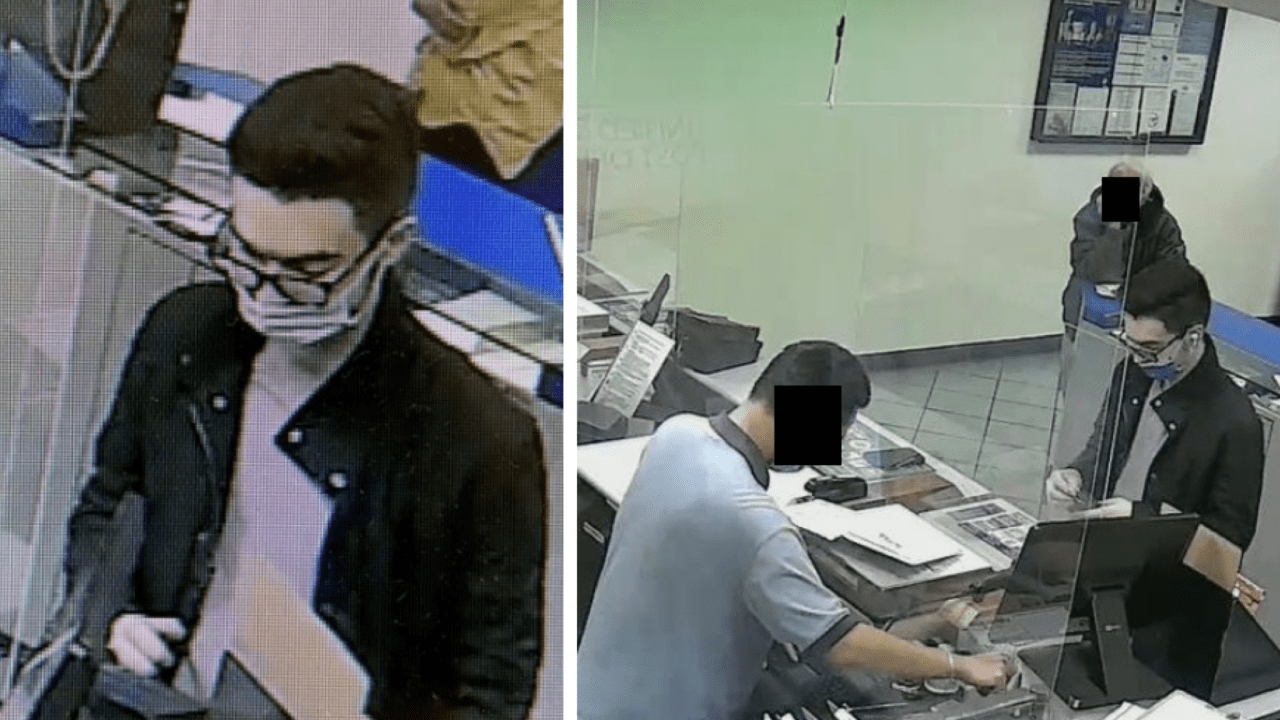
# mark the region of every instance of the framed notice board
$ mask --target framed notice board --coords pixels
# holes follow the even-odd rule
[[[1227,11],[1195,0],[1052,0],[1042,57],[1031,134],[1032,140],[1046,143],[1203,144]]]

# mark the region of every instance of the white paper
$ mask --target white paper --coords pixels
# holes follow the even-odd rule
[[[1147,88],[1143,94],[1140,128],[1143,133],[1160,134],[1166,134],[1169,125],[1170,91],[1166,88]]]
[[[594,396],[595,402],[611,407],[627,417],[632,417],[674,345],[674,340],[665,336],[652,327],[643,323],[636,323],[623,344]]]
[[[783,505],[784,511],[795,525],[810,531],[828,540],[834,540],[846,534],[858,520],[858,513],[842,506],[822,500],[812,500],[807,502]]]
[[[1141,720],[1223,720],[1228,716],[1203,702],[1181,691],[1175,690],[1148,710],[1143,715],[1135,716]]]
[[[1138,123],[1138,112],[1142,89],[1133,87],[1114,87],[1111,94],[1110,107],[1108,112],[1105,132],[1109,136],[1131,136],[1136,134]]]
[[[1158,36],[1178,38],[1181,34],[1182,22],[1183,20],[1181,15],[1177,15],[1157,12],[1153,21],[1151,34],[1153,38]]]
[[[202,98],[193,100],[181,98],[166,94],[162,99],[159,110],[159,119],[209,139],[219,144],[225,144],[235,124],[245,109],[245,106],[214,93],[206,93]]]
[[[858,511],[852,525],[845,535],[854,542],[910,565],[922,565],[958,555],[962,552],[961,546],[954,540],[904,507],[894,504]]]
[[[518,325],[541,322],[540,316],[490,290],[481,290],[431,306],[438,312],[469,327],[482,332]]]
[[[1207,57],[1202,55],[1183,53],[1175,53],[1169,81],[1175,85],[1191,85],[1197,92],[1202,88],[1207,72]]]
[[[1143,85],[1165,86],[1169,83],[1176,53],[1177,37],[1152,37],[1148,44],[1143,73]]]
[[[1062,136],[1070,135],[1073,111],[1076,99],[1076,85],[1069,83],[1051,83],[1047,102],[1048,106],[1044,124],[1045,135]]]
[[[1093,88],[1081,87],[1077,96],[1076,109],[1073,120],[1072,134],[1078,136],[1100,136],[1103,132],[1106,116],[1106,110],[1109,97],[1109,88]]]
[[[1200,92],[1192,90],[1188,85],[1181,88],[1175,88],[1173,106],[1169,131],[1171,135],[1188,136],[1194,134],[1200,101]]]
[[[1186,0],[1157,0],[1155,10],[1159,13],[1163,13],[1184,14]]]
[[[1103,720],[1136,720],[1148,711],[1144,708],[1140,707],[1126,702],[1106,716]]]
[[[1112,86],[1132,86],[1141,85],[1144,77],[1150,38],[1138,35],[1121,35],[1118,46],[1112,80]]]

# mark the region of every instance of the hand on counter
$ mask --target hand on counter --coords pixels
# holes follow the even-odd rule
[[[1008,662],[1003,655],[995,654],[960,657],[955,658],[958,679],[982,691],[1001,691],[1007,688],[1011,674]]]
[[[186,630],[178,619],[153,617],[127,612],[117,617],[111,624],[107,648],[120,666],[137,675],[154,677],[164,668],[172,666],[177,660],[170,647],[170,643],[180,641],[186,637]]]

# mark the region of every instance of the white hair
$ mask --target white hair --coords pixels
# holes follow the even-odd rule
[[[1107,174],[1111,177],[1140,177],[1140,201],[1144,203],[1148,200],[1151,194],[1154,182],[1150,173],[1135,164],[1126,161],[1122,161],[1113,166]]]

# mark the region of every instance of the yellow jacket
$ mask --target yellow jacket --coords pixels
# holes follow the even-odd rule
[[[421,44],[411,83],[423,91],[417,114],[420,124],[429,130],[462,123],[475,129],[503,179],[511,179],[524,169],[536,150],[563,126],[563,0],[413,0],[413,9],[431,25],[432,33]]]

